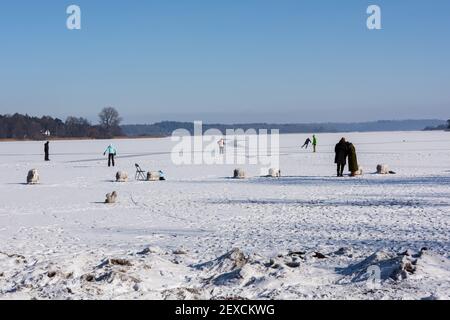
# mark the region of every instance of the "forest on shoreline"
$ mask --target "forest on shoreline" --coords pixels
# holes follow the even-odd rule
[[[164,121],[151,124],[121,125],[122,120],[118,112],[113,108],[109,107],[103,109],[99,114],[99,120],[97,124],[93,124],[85,118],[71,116],[64,120],[47,116],[39,117],[19,114],[7,115],[0,115],[0,140],[36,140],[59,139],[106,139],[117,138],[164,137],[170,136],[176,129],[184,129],[192,133],[195,125],[191,122]],[[240,129],[246,130],[251,129],[259,130],[264,129],[278,129],[281,134],[298,133],[321,133],[387,131],[450,130],[450,121],[438,120],[385,120],[380,121],[353,123],[309,123],[287,124],[254,123],[244,124],[203,124],[204,131],[214,128],[224,133],[229,129],[235,130]]]
[[[38,140],[71,138],[100,139],[107,139],[123,135],[120,125],[121,119],[118,112],[113,108],[109,107],[103,109],[99,114],[99,120],[98,124],[92,124],[86,118],[70,116],[64,121],[58,118],[54,118],[50,116],[44,116],[40,117],[25,115],[17,113],[12,115],[0,115],[0,140]]]

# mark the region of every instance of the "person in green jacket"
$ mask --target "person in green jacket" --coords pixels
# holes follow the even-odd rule
[[[356,174],[359,169],[359,168],[356,151],[355,147],[352,143],[348,142],[347,141],[348,155],[348,160],[349,170],[351,174],[349,175],[352,177],[356,176]]]
[[[108,167],[112,166],[111,165],[111,163],[114,168],[115,164],[115,160],[114,157],[116,156],[117,152],[113,145],[111,143],[106,149],[104,153],[104,155],[108,154]]]
[[[317,139],[315,135],[313,135],[313,139],[312,143],[313,147],[313,152],[316,153],[317,141]]]

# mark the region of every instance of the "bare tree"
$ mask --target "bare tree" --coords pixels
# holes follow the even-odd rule
[[[122,120],[118,112],[115,108],[111,107],[105,107],[99,114],[99,123],[101,127],[108,136],[112,136],[121,134],[120,124]]]

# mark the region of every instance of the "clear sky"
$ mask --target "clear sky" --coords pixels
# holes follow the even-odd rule
[[[118,109],[127,123],[143,123],[164,120],[197,120],[225,122],[273,121],[278,122],[349,121],[418,118],[448,119],[450,115],[450,0],[342,0],[113,0],[39,0],[5,0],[0,2],[0,113],[20,112],[35,115],[47,114],[64,118],[69,115],[86,116],[93,121],[101,107],[113,106]],[[80,5],[82,12],[82,30],[72,32],[66,28],[66,8],[71,4]],[[382,10],[382,30],[370,31],[366,28],[366,10],[369,4],[378,4]]]

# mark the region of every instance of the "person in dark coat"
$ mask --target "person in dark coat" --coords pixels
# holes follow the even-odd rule
[[[303,146],[300,148],[304,149],[302,148],[308,149],[309,144],[312,142],[310,138],[308,137],[305,142]]]
[[[348,146],[346,142],[345,138],[342,138],[338,144],[336,144],[335,149],[335,162],[337,165],[337,176],[339,177],[343,177],[344,168],[345,168],[347,160],[348,150]]]
[[[356,150],[353,144],[349,142],[347,142],[348,154],[348,158],[349,170],[351,174],[352,177],[356,176],[356,173],[359,169],[357,158]]]
[[[50,161],[49,156],[49,141],[47,141],[44,145],[45,161]]]

